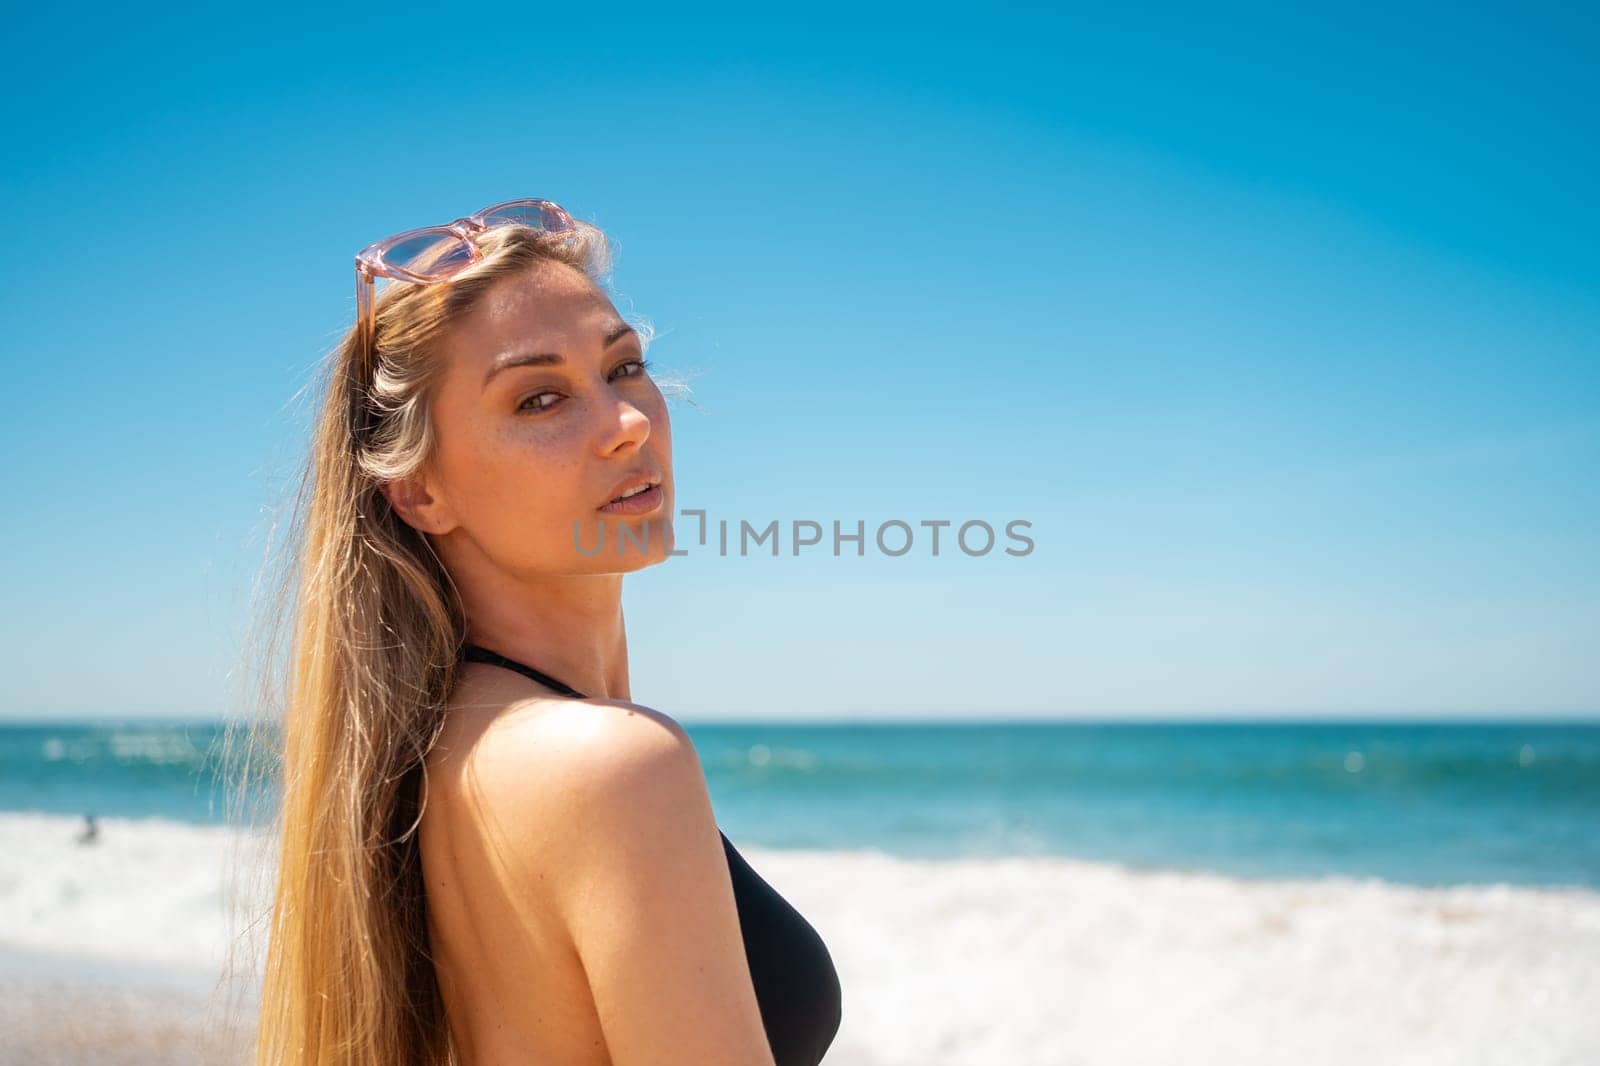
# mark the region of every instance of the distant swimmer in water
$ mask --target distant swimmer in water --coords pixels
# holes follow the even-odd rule
[[[76,839],[79,844],[92,844],[98,839],[98,828],[93,813],[86,813],[84,826]]]

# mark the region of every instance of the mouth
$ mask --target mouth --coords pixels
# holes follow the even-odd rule
[[[658,480],[648,479],[639,482],[626,490],[598,509],[602,512],[629,515],[636,515],[650,513],[661,506],[664,496]]]

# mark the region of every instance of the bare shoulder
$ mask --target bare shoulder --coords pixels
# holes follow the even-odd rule
[[[592,698],[579,699],[543,694],[505,701],[480,723],[471,723],[472,714],[462,716],[467,724],[456,733],[475,768],[481,773],[506,773],[514,780],[536,767],[542,775],[554,775],[562,784],[605,783],[613,773],[626,772],[663,761],[672,764],[695,750],[687,732],[671,715],[632,701]]]
[[[467,710],[451,734],[454,747],[440,762],[450,806],[470,820],[471,835],[491,841],[500,880],[519,924],[556,927],[582,968],[612,1063],[618,1066],[771,1066],[772,1060],[748,966],[730,872],[697,750],[683,726],[667,713],[629,701],[535,696],[503,703],[489,715]]]
[[[593,698],[575,699],[546,692],[530,682],[491,670],[465,675],[452,694],[444,732],[440,739],[439,761],[471,767],[479,771],[510,768],[526,770],[530,759],[551,760],[556,764],[541,770],[558,770],[569,760],[586,761],[594,757],[636,757],[658,748],[676,748],[690,743],[686,730],[670,715],[636,702]]]
[[[494,679],[464,684],[453,698],[439,750],[430,756],[430,777],[436,778],[444,801],[475,820],[495,822],[496,835],[512,835],[519,843],[518,852],[542,866],[575,864],[594,840],[612,838],[631,821],[635,830],[655,830],[650,820],[710,813],[703,769],[689,734],[673,716],[632,701],[533,694],[521,686],[503,687]],[[668,806],[663,816],[641,802],[647,795]]]

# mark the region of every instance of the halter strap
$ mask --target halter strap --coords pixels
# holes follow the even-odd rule
[[[586,698],[583,694],[568,685],[533,667],[509,658],[491,650],[469,642],[462,649],[460,658],[464,661],[480,662],[498,666],[518,672],[569,697]]]

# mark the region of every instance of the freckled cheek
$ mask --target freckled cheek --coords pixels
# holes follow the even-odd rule
[[[478,474],[509,517],[526,528],[543,524],[565,528],[576,508],[582,509],[581,459],[584,454],[583,438],[569,426],[514,424],[493,433],[486,442]]]
[[[501,468],[512,468],[524,471],[536,471],[569,457],[581,442],[569,420],[549,421],[505,422],[490,434],[486,443],[485,464]]]

